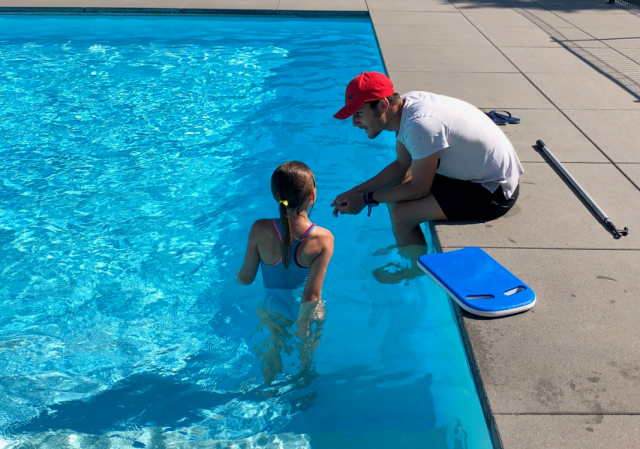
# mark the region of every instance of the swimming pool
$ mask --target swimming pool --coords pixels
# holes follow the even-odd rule
[[[160,17],[0,16],[0,365],[0,447],[81,447],[490,448],[491,444],[449,300],[425,277],[401,284],[379,285],[370,272],[398,258],[396,251],[380,251],[394,244],[387,212],[377,208],[371,216],[332,218],[329,204],[337,194],[374,174],[394,157],[394,138],[389,134],[369,142],[364,133],[332,118],[342,102],[346,82],[363,70],[384,71],[369,20]],[[282,331],[292,354],[283,353],[283,371],[271,386],[262,385],[260,352],[270,345],[268,330],[255,313],[263,294],[260,277],[250,288],[237,286],[233,275],[241,264],[250,225],[255,219],[273,217],[278,212],[269,189],[270,174],[281,162],[294,159],[307,163],[316,174],[319,198],[311,219],[334,232],[336,249],[324,286],[326,316],[310,372],[300,375],[296,341],[289,328]]]

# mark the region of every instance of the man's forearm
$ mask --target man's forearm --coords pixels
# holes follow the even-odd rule
[[[395,160],[374,177],[350,190],[350,193],[366,193],[373,191],[381,190],[390,188],[399,184],[404,180],[407,174],[408,168],[404,168]]]
[[[403,201],[409,201],[427,197],[430,193],[430,188],[428,192],[423,189],[419,188],[410,181],[397,185],[386,190],[376,191],[373,196],[374,200],[380,203],[395,203]]]

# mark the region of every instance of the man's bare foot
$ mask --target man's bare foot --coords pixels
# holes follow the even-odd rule
[[[427,253],[427,247],[423,245],[411,245],[398,248],[398,254],[403,259],[399,262],[391,262],[382,267],[375,269],[372,273],[375,279],[381,283],[392,284],[399,283],[403,281],[413,279],[424,274],[416,262],[420,256]]]
[[[402,265],[394,263],[389,263],[382,267],[375,269],[372,273],[374,277],[378,282],[386,284],[395,284],[418,277],[424,274],[419,268],[415,267],[402,266]]]
[[[386,248],[383,248],[379,249],[373,253],[373,256],[386,255],[390,254],[393,250],[397,248],[397,245],[394,244]]]

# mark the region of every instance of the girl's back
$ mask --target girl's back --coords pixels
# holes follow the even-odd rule
[[[272,178],[272,190],[274,197],[279,204],[280,218],[257,220],[251,229],[247,251],[242,269],[238,273],[238,281],[244,284],[253,282],[259,265],[262,269],[264,286],[268,289],[279,290],[295,290],[303,288],[301,301],[320,300],[322,285],[328,264],[333,252],[333,237],[329,231],[317,226],[309,220],[307,212],[313,205],[316,199],[315,178],[307,166],[299,162],[288,162],[278,167]]]

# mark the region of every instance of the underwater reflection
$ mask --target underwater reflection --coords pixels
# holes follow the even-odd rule
[[[323,300],[304,301],[299,305],[297,316],[294,321],[294,314],[270,306],[271,301],[262,303],[257,307],[257,314],[259,319],[258,330],[268,333],[266,340],[261,344],[257,344],[255,348],[258,357],[262,359],[261,369],[264,379],[264,384],[269,387],[275,380],[279,374],[284,374],[284,367],[282,357],[282,351],[290,356],[296,351],[299,363],[296,383],[300,386],[304,386],[313,376],[312,362],[314,354],[320,342],[322,331],[326,318],[326,313]]]

